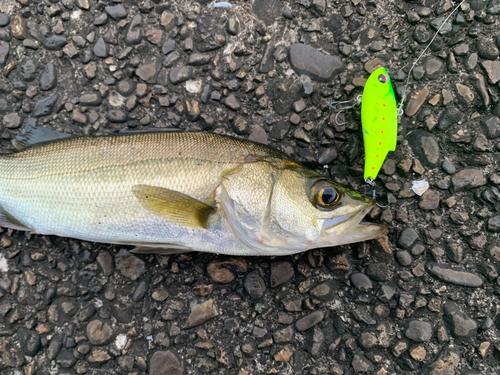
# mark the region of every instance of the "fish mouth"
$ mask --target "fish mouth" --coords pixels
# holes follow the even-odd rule
[[[353,215],[346,215],[335,218],[324,220],[323,227],[323,242],[327,244],[324,246],[335,246],[366,241],[382,237],[388,234],[388,229],[386,225],[382,223],[375,223],[362,220],[374,209],[376,203],[374,200],[370,200],[370,202],[360,208],[358,212]]]

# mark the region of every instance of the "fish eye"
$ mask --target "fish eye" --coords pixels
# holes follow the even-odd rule
[[[313,185],[311,189],[312,194],[314,201],[315,206],[319,209],[326,209],[333,208],[338,202],[340,198],[340,194],[337,189],[334,185],[325,180],[317,180]]]
[[[380,74],[378,77],[379,82],[383,83],[387,83],[388,81],[387,75],[383,74]]]

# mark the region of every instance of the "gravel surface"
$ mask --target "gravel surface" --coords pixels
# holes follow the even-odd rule
[[[234,258],[195,253],[174,256],[132,255],[129,248],[3,230],[0,238],[0,374],[257,374],[401,374],[464,375],[500,373],[500,277],[500,103],[500,0],[469,0],[445,24],[425,56],[414,69],[400,126],[397,151],[390,154],[377,181],[376,195],[381,205],[370,216],[389,225],[388,239],[277,258]],[[336,125],[330,102],[356,98],[371,72],[383,64],[388,70],[399,99],[412,64],[458,1],[446,0],[397,1],[361,0],[235,0],[230,7],[205,0],[43,0],[0,0],[0,149],[12,153],[11,139],[27,125],[37,125],[74,134],[99,135],[130,129],[178,127],[232,134],[277,147],[299,161],[367,194],[373,191],[362,179],[363,155],[359,110],[344,111],[345,125]],[[431,187],[420,197],[411,190],[412,182],[426,178]]]

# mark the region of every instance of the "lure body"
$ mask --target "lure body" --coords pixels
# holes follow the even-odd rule
[[[369,178],[375,180],[384,162],[389,151],[394,151],[396,147],[398,122],[397,113],[397,105],[395,96],[388,73],[385,68],[377,68],[370,76],[367,81],[363,92],[361,104],[361,116],[365,153],[365,159],[364,176],[365,180]]]

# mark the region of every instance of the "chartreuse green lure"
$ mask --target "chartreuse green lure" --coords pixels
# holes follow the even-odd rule
[[[362,129],[364,141],[365,157],[364,177],[367,182],[375,180],[384,162],[389,151],[394,151],[397,143],[398,113],[396,99],[388,73],[385,68],[377,68],[370,76],[367,81],[362,95],[361,106],[361,113]]]

